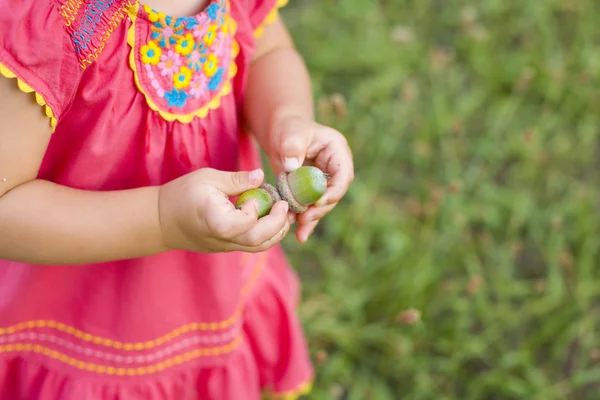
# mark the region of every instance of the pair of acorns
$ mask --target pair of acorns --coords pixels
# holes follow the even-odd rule
[[[309,206],[315,203],[322,197],[326,190],[328,178],[326,174],[318,168],[313,166],[303,166],[289,173],[283,172],[278,175],[277,180],[276,187],[268,183],[264,183],[258,188],[249,190],[241,194],[238,198],[235,204],[236,208],[240,208],[248,201],[254,199],[258,200],[258,216],[261,218],[268,214],[273,206],[277,201],[284,200],[288,202],[290,210],[298,214],[307,211]]]

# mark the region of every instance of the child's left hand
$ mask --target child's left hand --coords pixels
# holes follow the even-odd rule
[[[329,175],[328,188],[321,199],[304,213],[296,215],[290,212],[291,223],[297,221],[299,226],[296,232],[298,242],[305,242],[313,232],[320,219],[332,210],[343,197],[354,179],[354,172],[352,152],[345,137],[335,129],[322,125],[312,120],[294,116],[279,120],[270,136],[270,141],[267,152],[274,170],[277,174],[283,171],[290,172],[303,165],[313,165],[319,168]]]

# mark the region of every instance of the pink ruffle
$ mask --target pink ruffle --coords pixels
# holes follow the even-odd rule
[[[236,349],[219,360],[218,365],[202,366],[202,360],[189,362],[152,374],[140,376],[107,376],[91,372],[83,373],[73,367],[35,352],[16,352],[0,354],[0,399],[21,400],[203,400],[259,400],[265,391],[272,393],[302,393],[312,378],[313,372],[301,326],[295,312],[299,296],[299,287],[296,275],[283,260],[284,256],[280,250],[275,250],[271,262],[266,266],[248,299],[243,315],[241,342]],[[285,394],[286,399],[295,398]]]

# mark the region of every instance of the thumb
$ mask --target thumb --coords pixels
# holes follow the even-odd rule
[[[306,155],[306,151],[309,146],[312,135],[312,127],[300,119],[295,119],[289,121],[282,129],[280,136],[280,160],[282,168],[286,172],[290,172],[300,167],[304,162]]]
[[[264,179],[264,172],[260,169],[249,171],[239,171],[235,172],[223,171],[208,168],[203,171],[202,181],[213,186],[228,196],[237,196],[250,189],[256,188],[260,186]]]

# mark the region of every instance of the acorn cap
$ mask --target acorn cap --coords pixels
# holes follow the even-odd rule
[[[290,189],[298,203],[305,207],[315,203],[323,196],[327,188],[327,178],[324,172],[318,168],[313,166],[303,166],[288,174],[287,179]]]
[[[289,209],[295,213],[299,214],[303,213],[308,210],[308,207],[302,205],[295,199],[293,194],[289,186],[288,181],[288,176],[284,171],[278,175],[277,183],[277,187],[279,192],[281,196],[289,205]]]
[[[235,207],[239,209],[248,201],[255,198],[258,202],[258,218],[268,215],[273,206],[275,202],[272,198],[268,191],[262,188],[258,188],[256,189],[251,189],[241,194],[236,201]]]
[[[259,187],[261,188],[268,192],[272,199],[274,203],[275,203],[282,200],[282,199],[277,189],[272,185],[268,183],[264,183]]]

